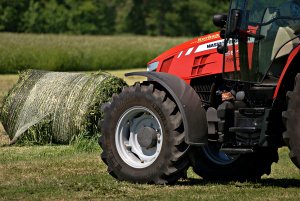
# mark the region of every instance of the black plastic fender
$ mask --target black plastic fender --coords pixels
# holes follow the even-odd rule
[[[124,75],[127,76],[142,76],[147,77],[149,81],[154,81],[161,85],[173,98],[177,105],[182,115],[185,132],[185,143],[192,145],[197,145],[199,146],[207,144],[207,138],[208,130],[207,126],[206,113],[202,106],[201,101],[198,95],[193,88],[189,85],[183,80],[173,75],[161,72],[132,72]]]

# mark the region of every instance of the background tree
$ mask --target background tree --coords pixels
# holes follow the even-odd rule
[[[212,14],[226,12],[228,5],[228,1],[223,0],[217,1],[195,0],[163,0],[87,0],[83,1],[79,0],[25,0],[21,1],[15,0],[0,0],[0,31],[13,32],[53,33],[88,34],[128,34],[151,35],[180,36],[193,36],[212,32],[217,30],[212,23]]]

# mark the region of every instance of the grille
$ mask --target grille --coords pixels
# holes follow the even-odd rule
[[[199,96],[203,104],[204,103],[206,105],[210,105],[211,103],[210,99],[211,93],[211,87],[213,83],[213,79],[209,78],[197,78],[191,81],[191,85]]]

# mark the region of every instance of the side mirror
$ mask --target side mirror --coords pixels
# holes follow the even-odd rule
[[[213,16],[213,21],[214,25],[221,28],[225,28],[225,27],[227,20],[227,14],[217,14]]]
[[[230,14],[228,27],[227,30],[227,36],[230,36],[236,33],[239,29],[241,17],[241,10],[237,9],[232,9]]]

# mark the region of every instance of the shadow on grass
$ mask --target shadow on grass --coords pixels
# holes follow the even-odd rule
[[[265,187],[270,187],[289,188],[300,187],[300,179],[287,178],[277,179],[269,178],[267,179],[262,179],[256,182],[247,182],[247,187],[250,183],[250,185],[257,185]],[[196,186],[214,185],[212,184],[218,185],[222,185],[235,184],[235,182],[233,181],[225,181],[219,180],[209,181],[207,180],[190,178],[190,179],[183,180],[176,183],[176,185],[185,186]],[[240,186],[244,183],[242,182],[237,186]]]
[[[258,182],[259,183],[263,186],[270,186],[286,188],[300,187],[300,179],[287,178],[275,179],[271,178],[269,179],[263,179]]]

